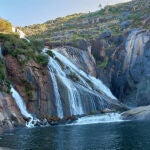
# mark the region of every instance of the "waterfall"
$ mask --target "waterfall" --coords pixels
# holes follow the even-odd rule
[[[63,118],[63,110],[61,101],[59,92],[58,91],[58,87],[57,82],[55,76],[51,71],[50,74],[53,84],[55,96],[56,101],[56,105],[57,113],[58,117]]]
[[[12,32],[17,32],[18,33],[20,38],[23,39],[25,39],[29,44],[30,42],[30,40],[26,38],[26,34],[22,31],[21,30],[14,27],[12,27]]]
[[[99,79],[95,79],[97,78],[91,76],[87,74],[83,71],[79,69],[72,63],[71,63],[69,59],[68,59],[64,56],[57,52],[58,51],[53,50],[53,52],[57,58],[59,58],[64,64],[70,68],[70,70],[72,70],[76,75],[77,73],[78,77],[83,76],[84,79],[83,79],[85,82],[85,79],[92,83],[95,89],[102,90],[100,91],[106,94],[106,95],[113,99],[116,99],[116,97],[114,97],[109,88],[107,88]],[[90,88],[89,85],[88,88]],[[88,85],[87,83],[86,85]]]
[[[55,70],[57,73],[56,77],[58,77],[64,84],[65,86],[66,84],[69,99],[70,101],[69,100],[70,110],[70,114],[73,115],[79,114],[83,114],[82,108],[80,100],[79,95],[76,88],[74,87],[72,83],[67,77],[65,73],[61,68],[61,67],[57,61],[52,58],[49,59],[49,63],[48,65],[49,71],[52,76],[53,85],[54,87],[54,91],[55,97],[59,99],[57,99],[56,98],[57,105],[58,108],[59,106],[59,110],[63,110],[62,108],[62,104],[60,98],[59,93],[59,92],[56,81],[54,74]],[[59,116],[60,117],[58,113],[57,116]],[[59,101],[61,102],[57,102],[58,101]],[[53,74],[52,72],[53,70]]]
[[[0,56],[2,56],[2,49],[0,45]]]
[[[49,74],[52,80],[54,90],[55,100],[55,104],[57,108],[57,113],[56,115],[61,118],[66,116],[88,114],[92,112],[98,112],[103,110],[106,108],[110,108],[115,105],[119,106],[117,99],[113,95],[109,89],[99,80],[92,76],[87,74],[83,71],[79,69],[67,58],[63,55],[59,53],[56,48],[56,50],[51,50],[52,54],[53,52],[53,57],[49,56],[49,61],[48,66]],[[43,49],[43,52],[45,55],[48,50],[49,49]]]
[[[0,58],[3,58],[2,48],[0,44]]]
[[[32,116],[27,110],[22,98],[16,90],[12,87],[11,88],[12,96],[16,102],[16,103],[20,110],[22,115],[27,118],[34,118]]]
[[[18,29],[17,28],[18,35],[19,33],[20,38],[25,38],[25,33],[22,32],[24,31],[22,31]]]
[[[11,90],[12,96],[14,99],[21,112],[22,115],[27,118],[30,118],[29,122],[26,122],[26,126],[30,128],[35,126],[36,123],[40,121],[36,118],[32,118],[34,117],[28,112],[25,104],[24,103],[22,98],[16,90],[11,86]]]

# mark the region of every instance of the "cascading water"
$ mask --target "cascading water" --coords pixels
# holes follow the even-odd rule
[[[91,116],[87,116],[80,118],[72,123],[68,125],[84,125],[89,124],[104,123],[109,123],[116,122],[120,122],[124,121],[121,116],[121,114],[117,113],[106,113],[108,114],[97,115]]]
[[[16,90],[11,86],[11,90],[12,96],[14,99],[21,112],[22,115],[27,118],[30,118],[29,122],[26,122],[26,126],[30,128],[35,126],[36,123],[40,121],[38,119],[33,117],[27,110],[26,105],[24,103],[22,98]]]
[[[0,45],[0,57],[2,57],[2,49]]]
[[[17,33],[18,33],[20,38],[23,39],[25,39],[29,44],[30,42],[30,40],[26,38],[26,36],[24,32],[18,29],[13,29],[13,32],[17,31]]]
[[[58,87],[57,82],[55,76],[51,71],[50,74],[53,84],[55,96],[56,102],[56,106],[58,117],[63,118],[63,110],[61,101],[59,92],[58,91]]]
[[[99,80],[87,74],[83,71],[77,68],[71,61],[61,54],[56,50],[52,50],[53,56],[49,58],[49,62],[48,67],[50,76],[52,80],[54,90],[55,98],[55,104],[57,108],[57,113],[56,115],[61,118],[65,116],[76,115],[88,114],[92,112],[98,112],[104,110],[105,108],[109,108],[113,105],[119,106],[117,99],[113,95],[109,89]],[[44,49],[43,52],[45,55],[48,50]]]

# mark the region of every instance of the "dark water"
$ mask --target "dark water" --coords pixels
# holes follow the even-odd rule
[[[42,128],[26,129],[27,128],[17,129],[11,133],[6,133],[0,136],[0,147],[6,147],[14,149],[25,150],[81,150],[135,150],[150,150],[150,122],[122,122],[118,123],[95,124],[88,125],[66,126],[62,126]]]

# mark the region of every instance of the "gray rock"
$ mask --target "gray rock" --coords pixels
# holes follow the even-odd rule
[[[134,109],[127,111],[122,114],[123,119],[128,120],[150,120],[150,105],[148,106],[138,107]]]
[[[124,19],[128,17],[130,13],[130,11],[123,11],[121,15]]]
[[[0,133],[6,130],[10,130],[13,129],[14,125],[24,124],[24,121],[19,109],[18,108],[16,105],[15,101],[7,94],[0,91]]]
[[[110,74],[111,78],[111,88],[114,94],[120,99],[126,102],[133,101],[134,101],[136,106],[146,105],[150,104],[149,90],[149,86],[150,64],[150,34],[149,30],[136,29],[131,31],[131,32],[127,38],[123,47],[121,46],[115,51],[112,57],[111,66],[112,66],[112,70]]]
[[[131,20],[126,20],[128,21],[124,21],[120,23],[120,27],[123,29],[125,29],[131,25],[132,25],[133,21]]]
[[[79,68],[86,72],[87,73],[91,75],[96,76],[96,70],[95,61],[93,57],[90,52],[90,45],[87,44],[85,47],[87,48],[87,51],[84,51],[80,49],[72,47],[67,46],[63,48],[60,48],[58,49],[60,53],[64,55]],[[83,44],[85,42],[84,40]]]

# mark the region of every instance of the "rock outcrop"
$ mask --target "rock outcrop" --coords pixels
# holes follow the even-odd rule
[[[128,120],[150,120],[150,105],[148,106],[138,107],[134,109],[127,111],[122,114],[123,119]]]
[[[5,93],[0,92],[0,133],[1,133],[6,130],[13,129],[14,127],[15,126],[20,124],[21,125],[25,124],[25,122],[20,112],[20,111],[16,105],[16,104],[13,98],[9,95]]]
[[[89,74],[93,76],[96,76],[96,65],[95,60],[91,53],[91,49],[90,45],[88,46],[83,47],[84,49],[85,50],[81,49],[80,49],[72,47],[67,46],[62,48],[58,48],[58,51],[65,56],[72,62],[80,69]],[[82,47],[81,45],[80,47]]]
[[[113,55],[112,54],[112,59],[110,63],[108,64],[112,67],[109,68],[110,72],[110,81],[113,93],[120,99],[127,102],[128,101],[135,105],[145,105],[150,104],[149,91],[150,83],[150,33],[148,30],[140,29],[135,29],[130,32],[129,35],[126,40],[124,46],[122,45],[116,49]]]
[[[50,115],[53,115],[53,111],[55,111],[55,109],[53,105],[53,88],[51,84],[51,79],[50,79],[46,68],[39,65],[33,61],[29,61],[26,65],[20,65],[18,61],[16,59],[9,55],[8,54],[5,58],[5,60],[7,71],[8,77],[11,82],[15,88],[23,98],[27,106],[29,112],[34,114],[38,117],[42,117],[43,118]]]

